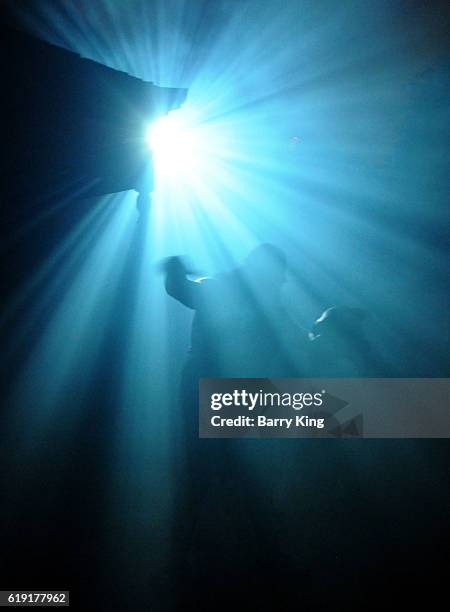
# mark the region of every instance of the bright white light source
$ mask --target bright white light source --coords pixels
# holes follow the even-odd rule
[[[154,157],[156,172],[164,174],[178,174],[182,172],[193,170],[197,162],[199,153],[200,145],[199,138],[195,128],[190,127],[174,115],[168,115],[159,119],[147,127],[145,139]]]

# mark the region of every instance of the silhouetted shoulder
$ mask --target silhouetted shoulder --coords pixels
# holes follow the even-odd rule
[[[190,282],[195,286],[194,292],[196,297],[195,304],[195,309],[200,309],[205,306],[218,299],[221,293],[222,285],[221,281],[213,277],[202,277]]]

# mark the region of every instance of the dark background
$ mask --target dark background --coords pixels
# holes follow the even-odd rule
[[[147,238],[140,224],[134,223],[114,291],[106,291],[111,317],[89,371],[70,376],[61,398],[50,406],[45,429],[39,426],[41,411],[48,405],[45,385],[58,377],[58,363],[43,361],[43,372],[27,375],[27,361],[79,268],[84,265],[114,210],[114,201],[104,200],[95,217],[95,231],[87,237],[84,251],[78,251],[76,242],[68,245],[64,255],[70,264],[48,294],[45,283],[33,285],[35,274],[100,200],[94,195],[85,196],[91,182],[78,173],[55,177],[55,162],[66,150],[56,151],[50,137],[31,160],[26,143],[55,129],[54,115],[36,125],[36,108],[19,95],[26,124],[11,118],[7,87],[2,90],[4,128],[2,175],[2,283],[4,310],[1,332],[4,357],[2,365],[0,556],[1,589],[69,589],[74,610],[157,610],[229,608],[239,609],[346,609],[353,606],[431,604],[448,576],[448,443],[444,440],[253,440],[229,449],[214,448],[211,457],[220,463],[221,452],[230,458],[228,477],[218,479],[203,502],[188,559],[179,534],[187,530],[192,508],[186,507],[191,479],[176,432],[167,436],[167,449],[161,441],[167,433],[158,423],[162,413],[177,409],[176,384],[189,327],[189,318],[172,305],[166,306],[175,323],[170,324],[171,345],[156,363],[147,356],[146,364],[158,374],[170,370],[172,394],[138,398],[153,415],[139,438],[132,437],[140,426],[123,419],[121,375],[125,367],[125,352],[139,298],[136,282]],[[402,326],[397,320],[389,340],[393,376],[448,376],[448,123],[433,127],[433,139],[425,141],[437,154],[430,160],[414,144],[427,130],[430,117],[439,117],[448,92],[448,17],[444,3],[397,2],[395,28],[422,32],[421,47],[407,46],[407,53],[427,56],[431,72],[411,84],[414,92],[405,126],[398,128],[391,164],[402,164],[404,185],[411,181],[416,200],[407,194],[396,210],[383,205],[363,209],[368,223],[379,220],[419,244],[433,247],[433,257],[425,261],[421,253],[395,259],[398,244],[377,253],[385,271],[395,271],[405,284],[398,292],[386,292],[386,302],[408,312]],[[199,2],[193,17],[185,6],[187,30],[191,36],[184,67],[170,83],[159,80],[157,84],[189,88],[192,77],[239,3]],[[3,25],[26,31],[49,4],[36,2],[2,3]],[[333,301],[331,285],[307,302],[305,324]],[[118,13],[126,32],[139,22],[138,3],[130,3],[130,12]],[[130,165],[131,147],[103,164],[117,176],[116,168]],[[61,74],[60,99],[74,105],[74,82]],[[15,174],[12,161],[28,159],[35,182],[23,187],[26,165]],[[111,24],[94,11],[88,18],[93,32],[107,31]],[[331,3],[321,3],[307,14],[313,23],[326,18]],[[371,10],[360,4],[359,17],[370,31]],[[15,69],[6,50],[2,54],[3,75]],[[85,90],[79,90],[75,102],[89,114]],[[87,175],[92,165],[73,154],[68,164],[85,165]],[[132,442],[118,459],[117,438]],[[148,3],[147,20],[154,22],[156,3]],[[49,26],[47,39],[68,48],[67,40],[57,41]],[[316,185],[308,191],[312,198],[329,187]],[[31,287],[23,301],[14,301],[22,287]],[[79,3],[81,24],[87,17],[87,4]],[[334,200],[351,213],[356,204]],[[376,312],[386,314],[385,303],[373,305]],[[421,184],[414,182],[421,166],[424,179]],[[384,287],[382,273],[371,277]],[[388,176],[378,167],[380,183]],[[361,255],[362,270],[370,260]]]

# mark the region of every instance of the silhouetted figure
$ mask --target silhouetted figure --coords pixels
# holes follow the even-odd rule
[[[371,377],[381,376],[380,366],[364,333],[364,322],[369,314],[362,309],[343,306],[335,306],[325,310],[315,322],[310,333],[310,375],[314,377],[334,378]]]
[[[167,293],[194,311],[190,349],[182,374],[179,401],[183,423],[180,448],[185,452],[180,473],[185,485],[180,488],[174,534],[177,550],[174,557],[180,560],[198,554],[205,531],[209,534],[204,545],[209,552],[219,544],[209,541],[215,529],[219,529],[220,523],[213,519],[205,519],[205,507],[223,506],[224,489],[229,503],[233,509],[240,509],[249,522],[249,529],[239,528],[240,518],[227,516],[233,530],[238,532],[240,538],[248,538],[242,549],[247,546],[251,557],[263,559],[265,550],[267,559],[273,556],[268,516],[264,517],[264,503],[252,474],[248,474],[240,453],[240,443],[250,444],[248,440],[217,439],[198,439],[198,384],[201,377],[275,377],[302,375],[297,355],[307,351],[307,339],[290,318],[282,304],[281,291],[286,278],[286,258],[281,250],[271,244],[264,244],[252,251],[241,266],[227,273],[195,281],[189,280],[189,270],[180,257],[172,257],[164,262]],[[222,555],[216,555],[213,562],[220,566]],[[179,570],[180,579],[185,580],[186,568]],[[221,575],[226,569],[217,567],[217,573]],[[266,441],[265,449],[268,450],[270,441]]]
[[[187,367],[191,376],[214,377],[254,377],[300,375],[295,357],[300,343],[305,344],[305,339],[282,305],[281,290],[286,278],[286,258],[282,250],[270,244],[263,244],[252,251],[242,265],[228,273],[194,282],[187,278],[188,271],[180,257],[171,258],[165,263],[166,277],[166,290],[173,297],[195,312],[192,326],[191,345]]]

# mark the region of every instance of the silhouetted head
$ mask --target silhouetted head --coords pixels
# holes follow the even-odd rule
[[[269,243],[264,243],[255,248],[247,257],[243,265],[244,270],[254,281],[258,281],[264,284],[269,284],[274,288],[279,287],[286,281],[286,275],[287,263],[285,253],[279,248]]]

